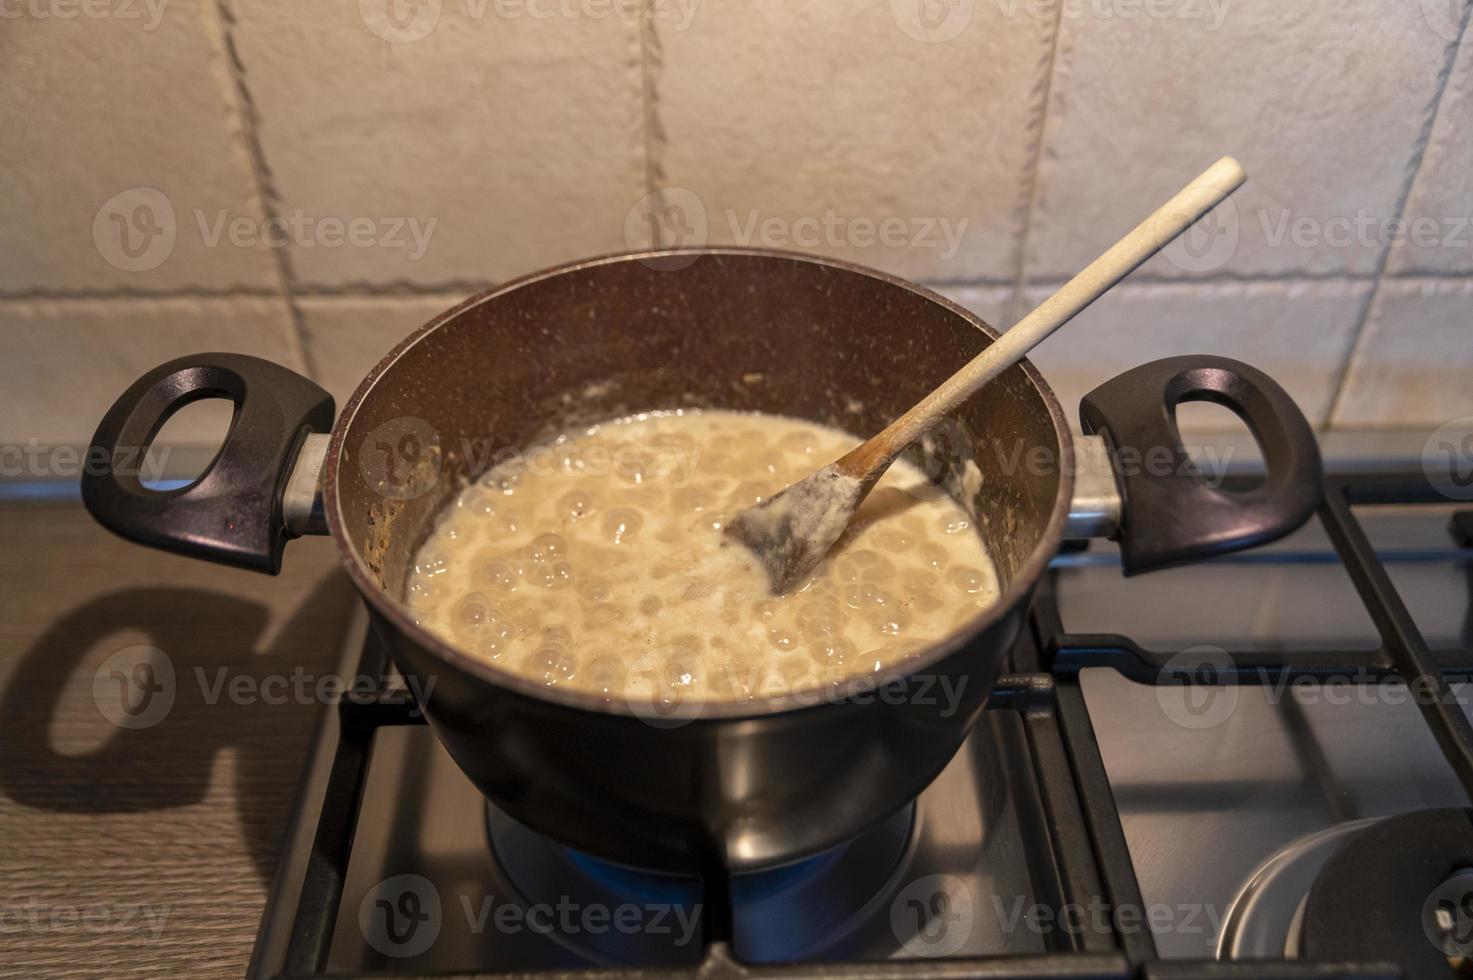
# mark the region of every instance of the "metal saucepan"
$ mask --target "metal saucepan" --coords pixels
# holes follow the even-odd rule
[[[242,355],[206,354],[174,360],[141,377],[110,409],[94,437],[93,454],[118,463],[83,477],[84,502],[100,524],[143,544],[275,573],[286,541],[302,533],[331,533],[397,667],[423,692],[427,719],[454,759],[493,803],[534,830],[605,859],[656,869],[741,871],[778,865],[838,844],[900,810],[935,778],[967,736],[1021,627],[1033,589],[1066,537],[1118,537],[1127,575],[1275,540],[1305,522],[1320,499],[1320,461],[1312,430],[1282,388],[1249,365],[1213,356],[1176,357],[1135,368],[1095,390],[1082,402],[1083,439],[1073,437],[1057,399],[1031,363],[1017,364],[970,401],[917,461],[972,509],[1004,587],[1000,601],[934,645],[897,677],[859,677],[815,696],[697,705],[667,717],[643,706],[535,684],[473,657],[413,623],[400,601],[412,557],[442,506],[504,450],[533,444],[561,427],[646,410],[691,406],[783,413],[870,435],[978,352],[996,333],[971,313],[925,289],[858,266],[775,251],[714,249],[598,258],[533,275],[468,300],[406,338],[369,373],[335,422],[332,398],[315,384],[278,365]],[[148,489],[120,463],[144,450],[172,411],[206,396],[232,399],[235,417],[216,459],[192,485],[165,493]],[[1192,471],[1174,421],[1178,402],[1204,399],[1226,405],[1244,419],[1264,450],[1266,479],[1239,493],[1214,487]],[[970,460],[980,470],[981,486],[955,478]]]

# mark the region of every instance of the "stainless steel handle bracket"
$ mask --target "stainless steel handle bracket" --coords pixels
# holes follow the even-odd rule
[[[1123,507],[1122,498],[1110,454],[1101,435],[1075,436],[1074,445],[1075,488],[1064,530],[1064,539],[1110,538],[1119,533]]]
[[[321,489],[321,481],[331,434],[313,432],[306,436],[285,484],[282,497],[283,513],[287,531],[293,537],[311,534],[324,535],[328,533]]]

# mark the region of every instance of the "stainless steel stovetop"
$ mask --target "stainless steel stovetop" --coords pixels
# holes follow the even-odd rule
[[[789,868],[718,881],[662,877],[603,863],[548,842],[488,808],[397,689],[327,717],[251,966],[254,976],[669,971],[687,975],[880,975],[1103,976],[1216,976],[1419,976],[1448,962],[1436,941],[1462,950],[1473,914],[1469,881],[1417,892],[1418,908],[1374,908],[1398,871],[1361,884],[1346,868],[1350,844],[1377,830],[1411,851],[1440,837],[1385,818],[1470,805],[1458,768],[1473,758],[1460,742],[1473,693],[1460,679],[1473,671],[1473,554],[1449,533],[1452,505],[1352,506],[1356,500],[1396,498],[1394,480],[1334,485],[1323,518],[1266,550],[1126,581],[1108,544],[1061,555],[1034,611],[1033,626],[972,737],[941,777],[907,810],[859,840]],[[1429,659],[1450,682],[1434,707],[1420,704],[1397,673]],[[387,669],[360,622],[344,656],[346,672],[379,674]],[[1333,929],[1312,886],[1332,878],[1353,883]],[[1396,918],[1396,943],[1365,957],[1352,938],[1382,935],[1360,917]],[[1406,618],[1427,644],[1406,650]],[[1399,597],[1390,618],[1368,595]],[[1261,961],[1224,975],[1221,961]]]

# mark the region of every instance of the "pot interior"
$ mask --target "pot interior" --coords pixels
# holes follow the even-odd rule
[[[343,433],[336,478],[342,537],[390,597],[400,599],[413,555],[430,530],[435,516],[465,485],[512,449],[532,447],[569,427],[650,410],[694,407],[778,413],[814,420],[862,436],[872,435],[989,343],[983,322],[895,279],[852,266],[773,252],[714,251],[656,258],[618,257],[551,272],[472,300],[406,341],[361,388]],[[1069,438],[1057,402],[1030,366],[1012,367],[969,402],[913,459],[972,511],[1006,593],[1042,544],[1062,493],[1059,461]]]

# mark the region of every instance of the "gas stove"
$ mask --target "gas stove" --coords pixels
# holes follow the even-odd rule
[[[1110,544],[1063,551],[1037,594],[1027,629],[973,734],[943,774],[907,808],[854,840],[790,866],[750,873],[678,877],[607,863],[539,836],[489,805],[439,745],[360,617],[345,646],[343,672],[376,680],[325,715],[256,944],[252,977],[576,974],[580,976],[1139,977],[1427,977],[1451,975],[1473,951],[1473,735],[1464,680],[1473,668],[1473,511],[1458,511],[1418,473],[1332,475],[1318,519],[1280,543],[1206,564],[1123,580]]]

